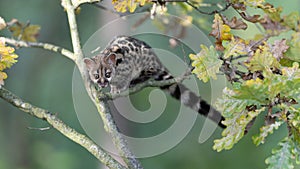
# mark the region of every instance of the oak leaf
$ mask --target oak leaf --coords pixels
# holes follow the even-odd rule
[[[231,40],[232,36],[233,36],[230,31],[231,31],[231,27],[225,24],[224,24],[223,20],[219,14],[215,14],[215,18],[213,22],[214,22],[212,26],[212,30],[210,34],[208,34],[216,38],[216,43],[215,41],[216,47],[216,49],[222,51],[224,50],[224,47],[222,45],[222,41],[227,40]]]
[[[271,52],[276,59],[279,60],[282,58],[283,58],[283,54],[288,50],[289,46],[287,46],[286,41],[286,39],[281,39],[283,40],[275,40],[273,45],[271,47]]]
[[[229,42],[223,43],[224,48],[225,48],[223,57],[226,59],[232,56],[234,57],[242,55],[244,55],[248,54],[249,50],[249,48],[243,39],[237,38],[231,38],[233,39]]]
[[[17,60],[14,60],[18,57],[14,52],[14,48],[6,46],[5,44],[5,40],[2,38],[0,38],[0,86],[3,85],[4,85],[4,79],[8,78],[7,77],[7,74],[4,72],[3,72],[6,68],[10,68],[13,64],[17,62]]]
[[[18,22],[16,22],[15,25],[9,27],[9,29],[12,33],[14,37],[19,38],[22,40],[31,42],[35,42],[38,40],[36,39],[39,34],[40,28],[40,26],[38,25],[25,24]]]
[[[250,22],[255,23],[260,21],[260,15],[255,15],[251,16],[244,13],[246,12],[241,12],[239,13],[242,18]]]
[[[219,70],[222,64],[222,61],[218,59],[218,55],[217,52],[213,46],[209,46],[211,47],[209,48],[203,45],[201,45],[202,50],[197,54],[190,54],[189,56],[192,61],[193,59],[192,65],[194,68],[195,69],[191,72],[195,74],[196,74],[198,78],[202,80],[203,82],[207,82],[210,78],[216,79],[217,78],[216,74],[219,73]]]
[[[241,29],[246,30],[248,26],[247,25],[242,19],[237,19],[235,16],[229,20],[228,19],[226,16],[222,15],[221,15],[223,20],[225,24],[229,26],[232,29]]]
[[[142,5],[146,5],[144,4],[150,0],[112,0],[112,4],[113,4],[115,10],[118,12],[124,13],[128,11],[132,13],[133,12],[134,12],[137,7],[137,5],[144,6]]]

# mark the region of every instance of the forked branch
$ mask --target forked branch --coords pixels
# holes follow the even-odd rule
[[[108,154],[99,146],[86,136],[77,132],[77,131],[67,125],[61,120],[56,116],[56,113],[52,113],[47,110],[35,106],[27,102],[26,102],[8,90],[2,87],[1,89],[0,87],[0,97],[6,101],[24,112],[25,112],[36,117],[37,118],[42,119],[46,121],[57,130],[65,136],[71,140],[77,143],[83,147],[96,157],[97,159],[108,167],[112,169],[126,169],[126,168]]]
[[[62,5],[67,13],[73,49],[75,56],[74,60],[80,71],[82,76],[85,83],[86,90],[88,91],[90,97],[93,101],[98,110],[104,124],[106,130],[111,136],[114,144],[119,152],[119,154],[122,158],[128,167],[134,169],[141,169],[143,168],[140,163],[135,157],[134,155],[129,149],[124,138],[120,133],[118,128],[111,115],[110,109],[106,101],[101,101],[94,97],[93,91],[91,89],[91,83],[88,77],[86,68],[82,60],[84,56],[81,47],[79,35],[77,25],[75,13],[76,5],[75,7],[72,0],[62,0]],[[87,2],[86,1],[81,2]]]

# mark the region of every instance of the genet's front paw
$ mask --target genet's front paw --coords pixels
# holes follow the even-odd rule
[[[113,94],[117,94],[121,93],[120,89],[119,89],[115,86],[110,86],[111,88],[110,93]]]
[[[120,88],[115,86],[110,86],[111,88],[110,93],[113,94],[119,94],[127,89],[127,87]]]

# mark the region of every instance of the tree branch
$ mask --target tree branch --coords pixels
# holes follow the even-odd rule
[[[68,58],[72,60],[74,60],[75,57],[73,53],[70,51],[66,49],[59,46],[53,45],[53,44],[37,42],[29,42],[18,40],[13,39],[4,37],[0,37],[3,38],[5,41],[5,43],[12,45],[16,47],[24,47],[28,48],[32,47],[37,48],[41,48],[58,53],[62,54],[62,55],[67,57]]]
[[[75,11],[76,7],[72,5],[72,4],[71,0],[62,0],[62,5],[65,9],[66,10],[69,24],[71,37],[73,48],[73,49],[75,56],[74,61],[77,63],[81,62],[81,61],[83,58],[83,53],[81,48],[79,35],[78,32],[77,24],[76,20]]]
[[[159,81],[152,79],[146,81],[142,83],[140,83],[118,94],[104,93],[99,92],[97,97],[101,100],[111,100],[115,99],[119,97],[124,97],[134,93],[136,93],[143,89],[147,87],[160,87],[170,85],[177,83],[181,83],[184,80],[190,77],[188,76],[191,75],[191,69],[188,69],[185,73],[180,76],[167,80]]]
[[[0,97],[4,100],[8,102],[22,111],[23,111],[37,118],[45,120],[54,128],[71,140],[77,143],[83,147],[96,157],[100,161],[108,167],[112,169],[125,169],[125,167],[123,166],[108,154],[99,146],[86,136],[82,134],[79,133],[72,128],[68,126],[56,116],[56,114],[50,112],[44,109],[35,106],[30,104],[30,103],[23,101],[23,100],[6,89],[2,87],[0,89]]]
[[[226,3],[226,6],[223,8],[219,10],[215,10],[210,12],[206,12],[201,10],[196,6],[192,3],[188,1],[190,0],[152,0],[151,2],[160,4],[161,5],[165,5],[166,2],[183,2],[195,9],[196,11],[202,14],[211,15],[215,14],[216,13],[220,13],[226,11],[231,5],[231,3]],[[220,5],[221,7],[221,5],[217,3],[216,5],[219,7]],[[208,6],[207,3],[206,6]]]
[[[67,13],[69,23],[72,42],[73,46],[73,50],[75,55],[75,62],[79,69],[84,80],[86,89],[90,97],[96,106],[100,115],[102,119],[106,130],[112,137],[113,142],[115,146],[116,146],[118,150],[120,155],[129,168],[136,169],[141,169],[143,168],[140,163],[129,149],[125,140],[120,133],[111,115],[109,106],[108,106],[106,101],[99,101],[98,98],[94,97],[95,92],[92,90],[92,86],[88,76],[86,68],[82,60],[83,58],[83,53],[81,48],[79,36],[77,26],[75,14],[75,7],[70,0],[62,0],[62,5],[65,9]]]

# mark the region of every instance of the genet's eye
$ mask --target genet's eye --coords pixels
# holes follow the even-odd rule
[[[106,72],[105,75],[106,78],[110,78],[111,76],[111,72]]]
[[[96,79],[99,79],[99,74],[94,74],[94,78]]]

